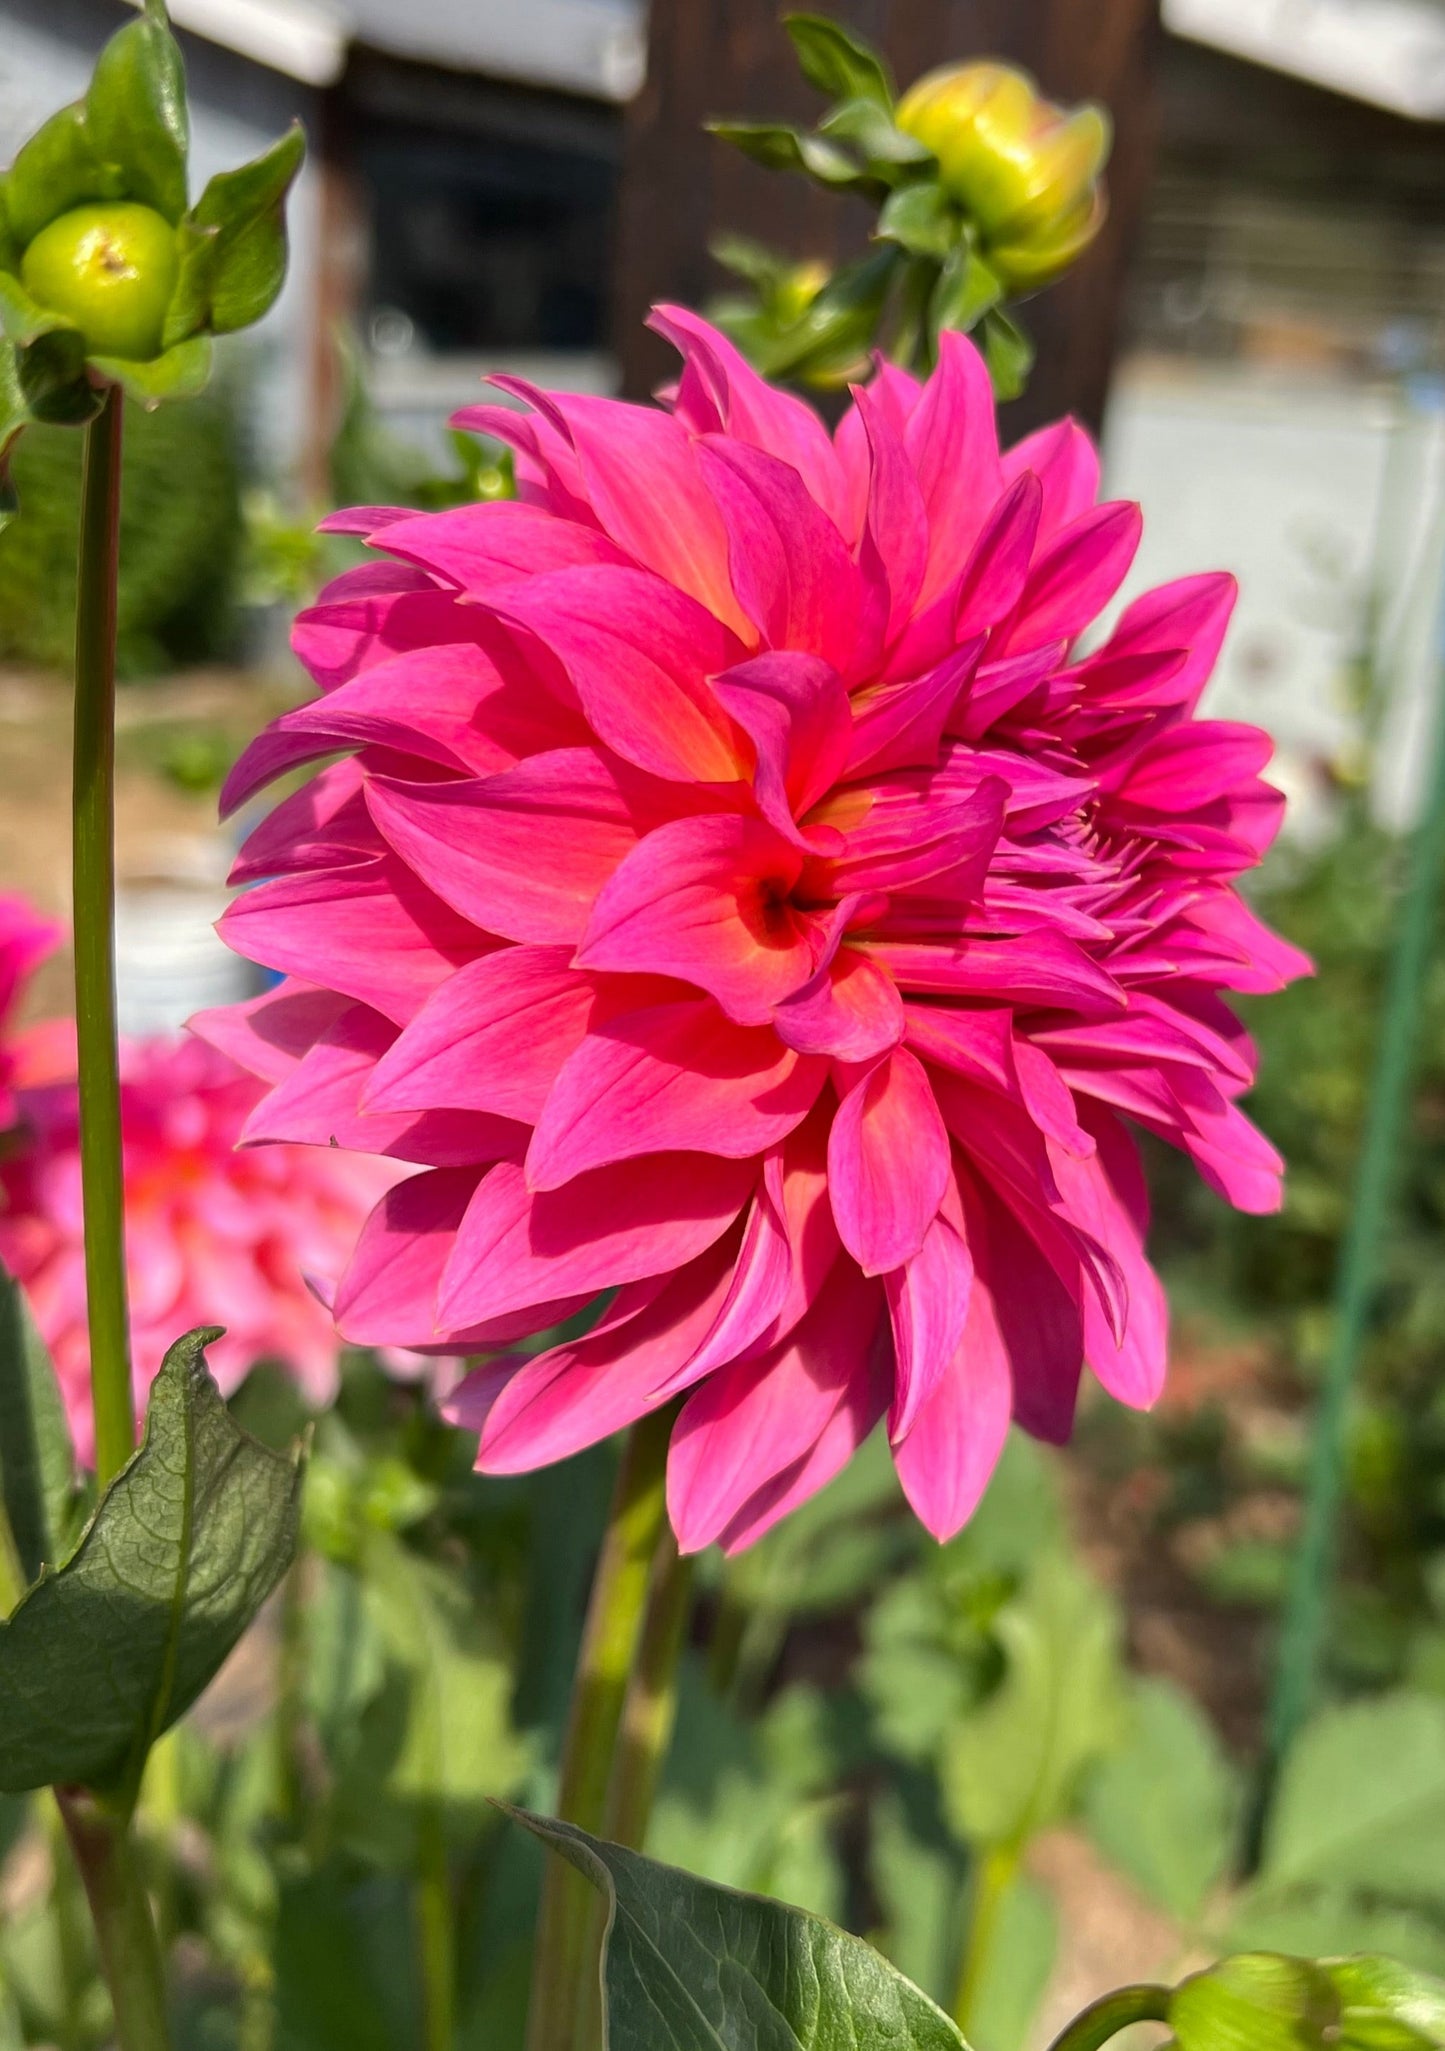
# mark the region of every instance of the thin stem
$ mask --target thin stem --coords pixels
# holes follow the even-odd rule
[[[1049,2051],[1097,2051],[1123,2029],[1142,2022],[1168,2022],[1172,1990],[1158,1984],[1139,1984],[1110,1993],[1083,2010],[1055,2039]]]
[[[666,1760],[676,1718],[678,1665],[688,1619],[693,1580],[691,1559],[680,1556],[670,1526],[663,1525],[654,1559],[648,1596],[646,1623],[628,1693],[608,1795],[605,1834],[612,1842],[642,1850],[660,1776]]]
[[[1003,1903],[1016,1877],[1021,1856],[1019,1847],[1011,1843],[992,1847],[982,1855],[971,1892],[968,1922],[953,2009],[954,2018],[967,2036],[972,2026],[978,1999],[992,1955]]]
[[[168,2051],[164,1975],[151,1909],[128,1826],[78,1790],[56,1790],[56,1797],[89,1902],[104,1974],[110,1992],[119,2051]]]
[[[440,1804],[427,1803],[419,1822],[417,1898],[416,1902],[426,2051],[452,2051],[455,2029],[455,1935],[445,1820]]]
[[[1311,1706],[1318,1683],[1338,1549],[1350,1401],[1377,1294],[1383,1253],[1396,1191],[1426,987],[1431,965],[1445,852],[1445,672],[1443,668],[1436,701],[1432,770],[1425,805],[1411,848],[1407,884],[1390,967],[1352,1208],[1336,1275],[1332,1339],[1315,1416],[1302,1531],[1293,1568],[1281,1640],[1277,1678],[1269,1715],[1266,1756],[1250,1824],[1247,1858],[1251,1871],[1259,1860],[1275,1785],[1290,1747]]]
[[[81,516],[76,641],[73,782],[73,875],[75,984],[86,1274],[97,1471],[103,1487],[135,1451],[135,1421],[129,1353],[124,1242],[123,1185],[114,956],[114,711],[122,435],[122,393],[113,386],[86,434]]]
[[[631,1674],[642,1636],[651,1567],[665,1519],[665,1467],[673,1414],[669,1409],[640,1420],[631,1433],[622,1458],[594,1580],[564,1742],[557,1801],[560,1818],[597,1833],[605,1821],[608,1786]],[[544,1876],[528,2022],[527,2051],[574,2051],[580,1985],[590,1966],[588,1947],[592,1931],[592,1890],[579,1874],[556,1857],[549,1859]]]

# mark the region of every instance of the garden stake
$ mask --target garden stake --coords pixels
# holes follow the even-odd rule
[[[1332,1338],[1315,1417],[1302,1532],[1293,1567],[1268,1725],[1266,1752],[1246,1845],[1247,1870],[1255,1870],[1261,1854],[1272,1796],[1288,1752],[1309,1710],[1317,1687],[1337,1555],[1350,1399],[1376,1293],[1408,1106],[1445,854],[1445,692],[1437,692],[1434,710],[1433,761],[1423,814],[1414,836],[1394,953],[1386,988],[1378,1047],[1359,1161],[1353,1207],[1337,1270]],[[1444,620],[1439,641],[1445,661]]]

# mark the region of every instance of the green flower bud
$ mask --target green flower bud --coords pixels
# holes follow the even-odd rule
[[[1111,145],[1111,127],[1105,110],[1090,104],[1069,112],[1042,97],[1027,74],[1001,63],[977,62],[942,68],[920,79],[899,102],[896,125],[935,154],[944,190],[969,216],[988,264],[1009,291],[1032,290],[1059,275],[1090,245],[1105,219],[1106,203],[1101,174]]]
[[[154,358],[160,351],[167,309],[177,282],[179,259],[175,229],[155,210],[129,201],[78,206],[50,223],[27,247],[21,263],[21,278],[27,292],[42,311],[60,315],[80,330],[91,353],[139,362]]]

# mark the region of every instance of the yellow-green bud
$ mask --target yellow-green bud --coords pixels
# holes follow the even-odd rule
[[[992,61],[944,67],[921,78],[898,104],[897,125],[935,154],[945,190],[966,212],[978,232],[983,256],[1009,290],[1032,290],[1065,270],[1088,246],[1103,223],[1106,205],[1101,175],[1111,144],[1111,126],[1105,110],[1089,103],[1069,112],[1044,98],[1026,73]]]
[[[179,264],[176,230],[157,211],[137,203],[115,201],[83,205],[59,216],[37,234],[24,253],[20,272],[27,294],[45,311],[63,316],[83,333],[90,352],[143,363],[159,355],[166,315],[176,284]]]

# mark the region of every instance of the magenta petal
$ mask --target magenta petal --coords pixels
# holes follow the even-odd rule
[[[711,999],[700,998],[628,1012],[589,1032],[562,1066],[536,1126],[526,1160],[527,1180],[534,1190],[556,1188],[586,1170],[652,1153],[691,1150],[738,1159],[759,1155],[782,1139],[807,1116],[827,1080],[827,1062],[781,1046],[767,1027],[747,1028],[732,1023]]]
[[[752,1546],[794,1510],[817,1494],[843,1470],[876,1426],[888,1404],[885,1349],[876,1348],[861,1374],[855,1378],[808,1452],[756,1492],[739,1510],[717,1541],[727,1556],[733,1557]]]
[[[848,759],[852,725],[849,702],[837,673],[829,664],[810,656],[784,653],[765,655],[731,669],[715,679],[715,694],[753,743],[758,755],[754,781],[759,809],[775,828],[806,846],[794,823],[838,780]]]
[[[600,891],[576,957],[579,967],[672,976],[692,983],[715,997],[730,1017],[743,1024],[764,1023],[776,1003],[806,982],[813,972],[813,954],[806,926],[785,902],[803,864],[799,851],[763,822],[733,814],[676,820],[648,834]]]
[[[669,1395],[725,1365],[752,1352],[777,1323],[787,1301],[792,1273],[792,1256],[781,1189],[771,1188],[774,1176],[768,1176],[755,1194],[725,1295],[702,1342],[665,1385]]]
[[[377,1066],[366,1093],[367,1110],[386,1112],[443,1109],[491,1112],[530,1123],[537,1118],[560,1068],[584,1035],[596,1001],[593,981],[570,966],[570,947],[508,947],[467,965],[434,992]]]
[[[974,1277],[974,1263],[963,1235],[944,1215],[932,1220],[918,1254],[884,1278],[896,1355],[896,1375],[888,1430],[895,1444],[908,1436],[962,1341]]]
[[[925,1527],[941,1543],[953,1538],[973,1515],[1005,1446],[1013,1404],[1010,1360],[990,1291],[981,1279],[974,1280],[963,1336],[946,1368],[919,1409],[907,1436],[894,1447],[894,1461],[906,1496]]]
[[[836,1060],[852,1063],[869,1061],[901,1042],[905,1026],[904,1009],[895,984],[881,967],[852,948],[842,947],[833,960],[798,991],[779,1004],[774,1013],[774,1030],[784,1043],[805,1053],[825,1054]]]
[[[455,1237],[440,1291],[440,1319],[447,1328],[462,1329],[554,1298],[588,1293],[666,1272],[691,1260],[720,1238],[744,1207],[757,1179],[757,1163],[675,1153],[593,1170],[555,1191],[529,1192],[522,1169],[505,1162],[486,1174]]]
[[[721,1537],[761,1485],[781,1475],[810,1452],[858,1379],[867,1379],[882,1307],[882,1291],[846,1262],[838,1265],[817,1304],[788,1340],[762,1358],[724,1368],[706,1380],[684,1407],[674,1432],[668,1467],[668,1508],[681,1551],[697,1552]]]
[[[1100,460],[1093,442],[1078,422],[1069,417],[1039,430],[1010,449],[1003,458],[1002,475],[1007,485],[1026,472],[1033,472],[1042,490],[1041,544],[1047,545],[1061,529],[1074,523],[1092,509],[1098,497],[1100,482]]]
[[[188,1030],[238,1063],[246,1071],[274,1085],[285,1080],[301,1058],[348,1006],[348,1000],[333,991],[320,990],[289,977],[276,987],[242,1003],[198,1013],[188,1023]]]
[[[453,1241],[479,1182],[477,1170],[438,1169],[407,1179],[388,1191],[366,1222],[349,1267],[336,1293],[335,1316],[342,1336],[355,1345],[426,1345],[438,1335],[437,1290]]]
[[[916,1256],[942,1201],[949,1177],[949,1138],[926,1071],[913,1055],[899,1046],[853,1083],[843,1096],[828,1141],[828,1192],[842,1241],[867,1275],[883,1275]]]
[[[967,557],[1002,489],[993,394],[989,372],[978,349],[962,334],[946,330],[939,336],[939,365],[928,381],[904,428],[904,444],[915,467],[930,525],[929,565],[918,601],[922,604],[939,591]]]
[[[436,784],[369,783],[368,801],[377,823],[393,849],[417,876],[473,925],[521,942],[574,944],[583,932],[596,895],[638,841],[631,810],[613,771],[589,750],[564,750],[534,757],[499,775],[484,779]]]
[[[956,602],[955,633],[959,642],[969,640],[1011,618],[1025,589],[1036,549],[1042,499],[1037,480],[1026,474],[1020,477],[1000,500],[979,537],[960,581]]]
[[[1122,502],[1102,505],[1062,531],[1034,565],[1020,602],[1018,619],[1008,638],[1007,652],[1020,653],[1056,640],[1071,640],[1096,618],[1121,586],[1137,551],[1143,520],[1137,505]]]
[[[387,524],[383,546],[388,553],[440,577],[471,597],[484,597],[517,582],[558,569],[601,564],[623,565],[628,558],[598,530],[547,514],[541,508],[511,501],[465,505],[435,513],[406,515]]]

